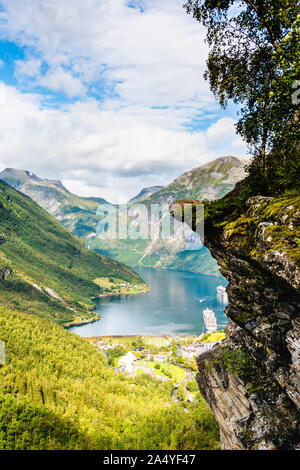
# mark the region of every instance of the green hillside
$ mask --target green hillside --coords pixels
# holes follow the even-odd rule
[[[71,193],[63,186],[61,182],[40,178],[28,171],[18,170],[9,168],[0,173],[0,177],[12,186],[33,199],[42,207],[57,218],[67,229],[84,239],[86,244],[89,248],[130,266],[167,267],[171,269],[184,270],[208,274],[219,275],[217,263],[206,249],[192,251],[190,246],[186,246],[184,240],[159,240],[154,243],[148,239],[124,239],[102,240],[97,234],[97,226],[99,219],[97,212],[99,205],[108,204],[103,198],[82,198]],[[231,156],[225,156],[214,160],[191,170],[178,177],[168,185],[161,188],[157,186],[143,189],[138,195],[129,202],[131,206],[136,203],[141,203],[150,208],[152,204],[164,204],[168,206],[177,199],[190,198],[214,200],[222,197],[227,193],[245,176],[245,165],[249,162],[247,158],[239,158]]]
[[[78,196],[68,191],[60,181],[40,178],[29,171],[8,168],[0,173],[0,179],[6,182],[19,191],[27,195],[59,220],[68,230],[81,237],[85,237],[95,230],[98,220],[96,213],[99,204],[109,204],[102,198],[87,198]]]
[[[6,344],[6,361],[0,368],[0,450],[21,449],[109,449],[113,450],[156,449],[218,449],[218,428],[211,412],[200,396],[194,404],[189,405],[189,412],[185,413],[182,405],[173,401],[171,397],[173,387],[170,381],[163,383],[145,375],[130,379],[121,374],[117,374],[107,364],[103,355],[85,340],[44,319],[0,308],[0,340]]]
[[[217,263],[206,248],[199,249],[196,245],[200,238],[194,236],[193,248],[184,240],[166,240],[160,239],[156,241],[148,240],[133,240],[127,239],[103,240],[91,233],[86,243],[91,248],[114,258],[131,266],[139,265],[156,268],[167,267],[171,269],[182,270],[215,275],[219,275]],[[150,209],[153,204],[164,204],[168,213],[168,206],[176,200],[185,198],[214,200],[220,198],[233,189],[236,183],[245,176],[245,166],[249,159],[226,156],[214,160],[191,170],[178,177],[170,184],[154,192],[147,197],[143,197],[142,201],[138,200]],[[136,199],[134,198],[130,204],[135,203]],[[170,215],[164,213],[164,218]]]
[[[108,277],[117,284],[123,281],[137,285],[142,289],[146,287],[138,275],[128,267],[106,257],[86,249],[83,242],[68,231],[50,215],[29,198],[10,187],[7,183],[0,181],[0,304],[26,312],[52,319],[58,323],[63,324],[95,318],[95,314],[91,311],[94,306],[93,299],[102,293],[101,287],[92,281],[104,277]]]

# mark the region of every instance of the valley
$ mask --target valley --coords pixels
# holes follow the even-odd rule
[[[83,241],[64,228],[59,222],[27,196],[16,190],[5,182],[0,181],[0,262],[0,335],[2,348],[0,368],[0,429],[6,431],[0,434],[0,449],[4,450],[133,449],[219,449],[219,430],[215,419],[194,384],[195,361],[175,355],[170,363],[164,367],[141,356],[137,358],[138,368],[134,376],[113,368],[119,353],[134,350],[133,342],[125,341],[125,348],[117,344],[105,355],[92,340],[83,338],[72,332],[73,328],[93,327],[105,319],[103,306],[118,299],[126,300],[133,314],[133,303],[153,294],[148,284],[141,278],[145,276],[120,263],[86,248]],[[166,347],[157,336],[149,350],[157,358]],[[183,348],[195,339],[180,339]],[[151,308],[145,312],[150,320],[152,315]],[[122,322],[113,321],[119,329]],[[213,286],[218,278],[212,277]],[[136,338],[137,344],[141,344],[141,339]]]
[[[117,234],[116,238],[107,240],[102,237],[97,228],[100,220],[102,211],[118,208],[101,198],[84,198],[76,196],[68,191],[59,181],[44,180],[27,171],[7,169],[0,173],[0,178],[30,197],[59,220],[67,229],[83,239],[87,247],[128,265],[134,267],[139,266],[159,268],[164,267],[172,269],[219,276],[217,264],[206,247],[202,245],[199,236],[188,229],[185,239],[175,239],[165,240],[160,237],[154,240],[141,238],[133,240],[129,238],[124,239]],[[163,188],[159,187],[146,188],[128,203],[128,208],[134,218],[135,209],[137,204],[142,204],[147,208],[157,204],[163,206],[163,211],[157,222],[157,231],[162,224],[162,220],[169,217],[168,206],[177,199],[190,198],[205,200],[212,200],[222,197],[233,188],[235,184],[245,176],[245,165],[249,164],[249,159],[226,156],[215,160],[185,173]]]
[[[93,466],[120,464],[138,468],[144,464],[192,464],[200,468],[208,457],[210,467],[216,455],[232,467],[236,458],[252,457],[251,451],[300,450],[300,73],[300,0],[238,1],[77,0],[0,0],[0,453],[14,464],[17,456],[23,465],[62,463]]]
[[[8,308],[37,315],[63,325],[73,323],[78,324],[99,319],[99,315],[94,312],[96,298],[106,292],[105,288],[97,280],[103,277],[109,277],[114,288],[114,292],[121,292],[124,288],[119,285],[125,283],[128,290],[147,290],[147,287],[136,273],[126,266],[102,255],[86,249],[83,242],[68,231],[57,221],[28,197],[20,193],[4,182],[0,181],[0,231],[1,235],[0,256],[0,302]]]

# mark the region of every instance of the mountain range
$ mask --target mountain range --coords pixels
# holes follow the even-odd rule
[[[54,181],[40,178],[29,171],[19,170],[8,168],[0,173],[0,178],[12,186],[30,197],[55,217],[70,231],[84,239],[87,247],[131,266],[143,266],[159,268],[166,267],[171,269],[184,270],[202,273],[218,275],[217,263],[206,248],[202,246],[199,236],[190,230],[185,236],[185,240],[176,238],[167,240],[159,238],[155,240],[147,239],[121,239],[105,240],[99,234],[97,229],[99,222],[99,207],[116,207],[104,199],[100,198],[86,198],[74,195],[67,190],[60,181]],[[133,198],[128,203],[134,218],[134,212],[135,204],[141,203],[150,208],[152,204],[160,204],[166,206],[157,224],[161,225],[164,218],[169,216],[167,206],[176,200],[186,198],[193,198],[203,200],[212,200],[222,197],[232,189],[238,181],[245,177],[245,165],[250,161],[246,158],[225,156],[186,172],[165,187],[155,186],[143,189]]]
[[[132,269],[112,259],[87,249],[83,241],[67,230],[52,216],[31,199],[13,188],[4,181],[0,181],[0,304],[8,308],[46,318],[63,325],[88,321],[95,319],[100,316],[92,311],[95,304],[94,299],[106,293],[104,286],[109,284],[111,291],[115,292],[121,285],[132,286],[130,290],[144,290],[148,288]]]

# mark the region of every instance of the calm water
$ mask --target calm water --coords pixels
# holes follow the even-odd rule
[[[177,333],[188,334],[201,334],[204,329],[202,312],[206,307],[210,308],[215,312],[219,329],[223,328],[227,322],[223,304],[217,300],[216,286],[220,285],[227,286],[227,281],[223,278],[192,273],[166,270],[157,270],[149,268],[138,268],[136,270],[142,278],[152,288],[149,293],[133,296],[122,296],[106,297],[100,301],[97,310],[101,315],[101,319],[93,323],[70,328],[71,331],[81,336],[124,335],[141,334],[155,335],[166,334],[172,335]]]

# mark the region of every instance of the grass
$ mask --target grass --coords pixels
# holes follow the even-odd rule
[[[110,278],[106,277],[101,277],[103,278],[98,278],[94,279],[94,283],[101,288],[102,295],[109,294],[135,294],[143,292],[150,290],[145,285],[136,283],[134,284],[127,282],[125,282],[121,279]]]
[[[220,341],[226,338],[226,333],[225,335],[224,331],[216,331],[216,332],[204,334],[201,338],[201,342],[207,343]]]
[[[163,370],[167,371],[172,374],[172,378],[173,382],[177,382],[185,378],[186,373],[183,369],[172,364],[154,362],[142,360],[138,360],[137,362],[136,360],[136,365],[137,369],[140,366],[144,366],[148,367],[152,369],[155,375],[160,376],[164,374]],[[160,366],[160,368],[155,368],[156,364]]]

